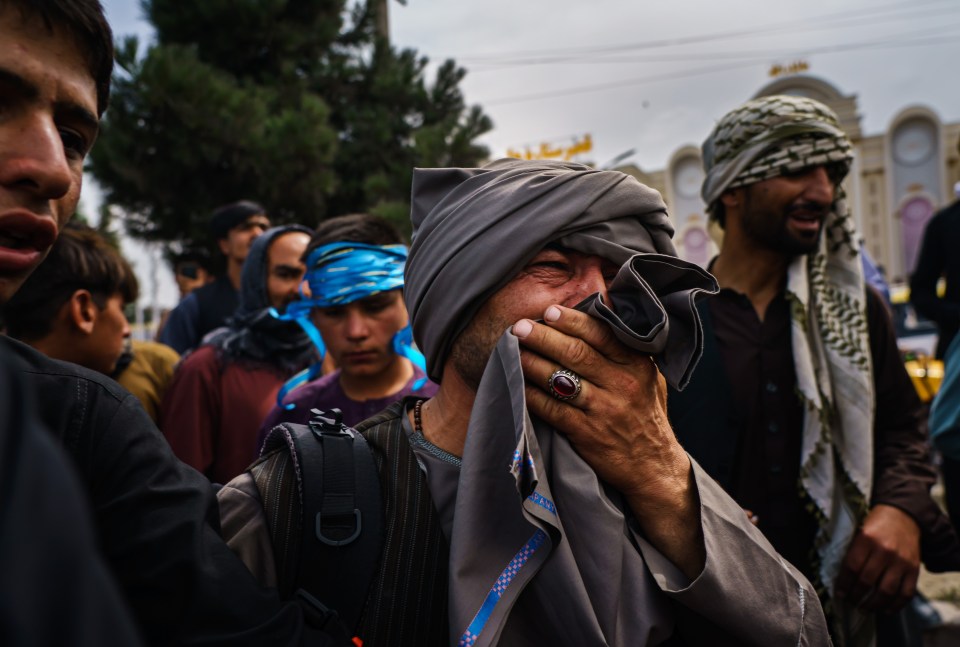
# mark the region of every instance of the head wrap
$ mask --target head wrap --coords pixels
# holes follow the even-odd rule
[[[701,194],[709,209],[713,209],[717,200],[727,190],[814,166],[836,164],[841,168],[837,182],[847,174],[852,160],[852,147],[836,116],[827,106],[809,98],[779,95],[752,100],[724,116],[702,146],[702,157],[707,176],[703,184]]]
[[[272,306],[267,288],[269,265],[269,248],[278,237],[295,232],[311,235],[312,230],[298,225],[271,228],[254,241],[242,269],[241,282],[240,304],[226,327],[216,329],[205,337],[204,343],[215,347],[223,362],[240,361],[251,361],[258,364],[275,367],[285,377],[303,368],[315,355],[311,341],[296,324],[279,320],[271,315]]]
[[[671,239],[673,232],[661,195],[628,175],[613,171],[598,171],[583,165],[565,162],[531,162],[505,158],[481,168],[415,169],[412,200],[413,240],[408,261],[405,295],[413,323],[413,336],[426,358],[428,376],[438,382],[452,345],[483,303],[515,276],[546,244],[553,242],[583,253],[603,257],[621,265],[638,253],[650,255],[645,262],[658,263],[660,269],[683,266],[676,273],[689,278],[702,275],[677,259]],[[645,350],[656,355],[665,376],[673,385],[682,385],[699,355],[699,321],[689,307],[691,284],[679,279],[671,285],[661,271],[650,271],[640,312],[646,307],[652,319],[644,324],[650,337]]]
[[[629,347],[654,357],[669,383],[683,387],[702,350],[701,328],[695,305],[697,295],[717,289],[714,279],[701,268],[676,258],[670,238],[673,232],[661,196],[625,174],[563,162],[501,160],[479,169],[417,169],[414,173],[412,208],[414,235],[407,267],[405,293],[417,343],[425,352],[430,377],[439,377],[455,339],[490,296],[502,288],[548,243],[609,259],[622,267],[608,288],[609,304],[592,295],[576,306],[609,325],[619,340]],[[649,572],[633,544],[619,497],[610,493],[563,436],[528,414],[518,338],[504,330],[486,365],[472,408],[460,472],[450,537],[449,614],[453,642],[479,646],[516,643],[503,629],[534,636],[548,615],[556,633],[570,637],[570,644],[609,644],[612,636],[649,636],[656,612],[637,614],[636,609],[650,607]],[[511,615],[521,590],[531,612]],[[558,601],[555,593],[559,585],[568,593]]]
[[[293,389],[319,376],[326,350],[322,337],[310,318],[312,308],[323,308],[349,304],[360,299],[388,291],[402,288],[404,268],[407,257],[407,247],[398,244],[381,246],[352,242],[337,242],[317,247],[308,255],[305,279],[309,286],[311,295],[307,297],[301,288],[301,299],[291,304],[284,315],[274,314],[284,321],[295,321],[311,339],[319,354],[319,361],[289,380],[277,394],[278,406],[292,410],[295,404],[283,404],[284,397]],[[426,368],[423,356],[412,344],[412,332],[409,324],[394,335],[392,345],[394,352],[406,358],[422,370]],[[427,380],[419,380],[413,388],[420,389]]]
[[[867,616],[851,608],[843,610],[832,596],[832,588],[848,546],[867,511],[873,476],[873,425],[875,402],[866,318],[865,289],[857,234],[839,183],[852,162],[852,147],[831,109],[812,99],[790,96],[771,96],[754,99],[724,116],[702,146],[706,177],[702,190],[703,200],[713,208],[724,191],[818,165],[837,165],[835,200],[825,220],[818,250],[792,260],[787,273],[786,295],[792,305],[792,343],[798,391],[806,405],[801,456],[801,483],[819,523],[814,583],[822,595],[825,608],[836,624],[834,636],[845,635],[844,644],[856,644],[873,630]]]
[[[222,206],[213,211],[209,224],[211,233],[215,239],[222,239],[227,237],[229,230],[241,224],[252,216],[265,214],[264,207],[254,202],[244,200]]]

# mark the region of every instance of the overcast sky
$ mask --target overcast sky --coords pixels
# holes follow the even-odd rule
[[[960,121],[960,85],[952,62],[960,60],[960,3],[956,0],[724,0],[673,0],[665,3],[634,0],[595,0],[575,3],[556,0],[486,0],[480,2],[409,0],[406,6],[390,2],[391,39],[396,46],[413,48],[431,60],[431,71],[446,58],[453,58],[469,71],[462,85],[468,103],[481,105],[494,122],[495,130],[483,138],[493,157],[503,156],[508,148],[538,147],[541,141],[563,146],[590,133],[594,147],[589,159],[600,165],[626,151],[636,151],[628,160],[647,170],[663,168],[674,150],[685,144],[700,144],[717,118],[752,95],[769,80],[770,66],[805,60],[810,74],[829,81],[845,94],[857,94],[864,135],[881,133],[901,109],[916,104],[930,108],[945,122]],[[138,0],[103,0],[116,35],[138,34],[149,40],[151,27],[142,21]]]

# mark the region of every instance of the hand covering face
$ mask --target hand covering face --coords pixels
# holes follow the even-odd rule
[[[852,148],[834,113],[826,106],[807,97],[771,96],[753,100],[724,116],[702,146],[706,176],[701,194],[712,210],[726,190],[823,164],[832,169],[837,184],[834,202],[824,222],[819,248],[814,253],[795,257],[788,268],[786,294],[792,305],[792,344],[798,391],[806,406],[801,455],[801,486],[812,502],[819,526],[814,584],[827,593],[823,606],[829,611],[839,603],[832,599],[832,587],[849,544],[866,514],[873,481],[873,436],[875,401],[867,327],[865,289],[857,234],[839,185],[852,162]],[[863,614],[851,608],[838,614],[846,618],[834,628],[836,636],[844,636],[844,644],[865,644],[874,625]]]
[[[670,384],[684,386],[703,346],[698,318],[692,307],[692,295],[712,281],[709,275],[676,258],[672,229],[661,195],[629,176],[616,171],[598,171],[580,164],[503,159],[477,169],[417,169],[414,174],[412,203],[413,240],[408,258],[404,293],[411,316],[415,341],[426,357],[428,376],[438,382],[453,343],[483,303],[508,282],[549,242],[586,254],[600,256],[622,265],[639,253],[635,265],[642,268],[635,293],[614,308],[629,321],[613,327],[654,356]]]
[[[486,366],[472,411],[460,473],[451,536],[449,599],[452,645],[549,644],[549,636],[563,636],[565,644],[648,644],[660,641],[672,632],[671,612],[632,540],[620,495],[603,484],[563,436],[527,413],[518,339],[505,330]],[[684,385],[702,350],[701,330],[694,303],[700,293],[717,290],[714,278],[698,267],[675,258],[669,221],[660,195],[620,172],[598,171],[577,164],[500,160],[480,169],[418,169],[414,175],[413,208],[414,237],[408,262],[405,294],[412,317],[415,339],[425,353],[431,377],[439,377],[453,342],[487,298],[510,281],[548,242],[602,257],[623,265],[609,289],[613,310],[594,294],[577,307],[607,322],[625,345],[654,356],[667,379],[676,386]]]

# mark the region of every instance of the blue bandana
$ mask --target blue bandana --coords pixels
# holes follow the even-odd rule
[[[311,296],[307,297],[301,288],[301,299],[289,305],[283,315],[273,310],[272,315],[282,320],[297,322],[315,345],[319,354],[319,361],[287,381],[278,393],[277,402],[280,407],[291,411],[295,405],[282,403],[289,391],[320,376],[326,347],[322,337],[310,318],[311,309],[345,305],[363,298],[403,287],[403,274],[408,249],[402,245],[381,246],[348,242],[338,242],[319,247],[311,252],[307,259],[305,280],[310,288]],[[409,324],[394,336],[392,346],[395,353],[406,358],[423,371],[427,371],[425,358],[413,345],[412,331]],[[421,388],[426,380],[422,378],[413,388]]]

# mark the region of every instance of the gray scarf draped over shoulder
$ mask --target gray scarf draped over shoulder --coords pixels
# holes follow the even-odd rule
[[[529,644],[542,644],[551,635],[562,636],[564,644],[644,644],[657,642],[673,631],[671,614],[633,542],[619,494],[604,485],[563,436],[527,413],[517,337],[505,331],[488,361],[473,408],[460,473],[451,539],[450,572],[451,645]],[[594,294],[577,307],[609,324],[623,343],[653,357],[670,384],[683,388],[702,351],[702,333],[694,302],[700,295],[717,290],[715,279],[701,268],[676,258],[666,208],[658,193],[624,174],[570,163],[501,160],[479,169],[416,169],[411,206],[414,234],[407,267],[405,294],[417,343],[426,356],[429,376],[439,380],[452,344],[484,302],[508,282],[548,243],[604,257],[622,266],[608,291],[613,304],[605,304]]]

